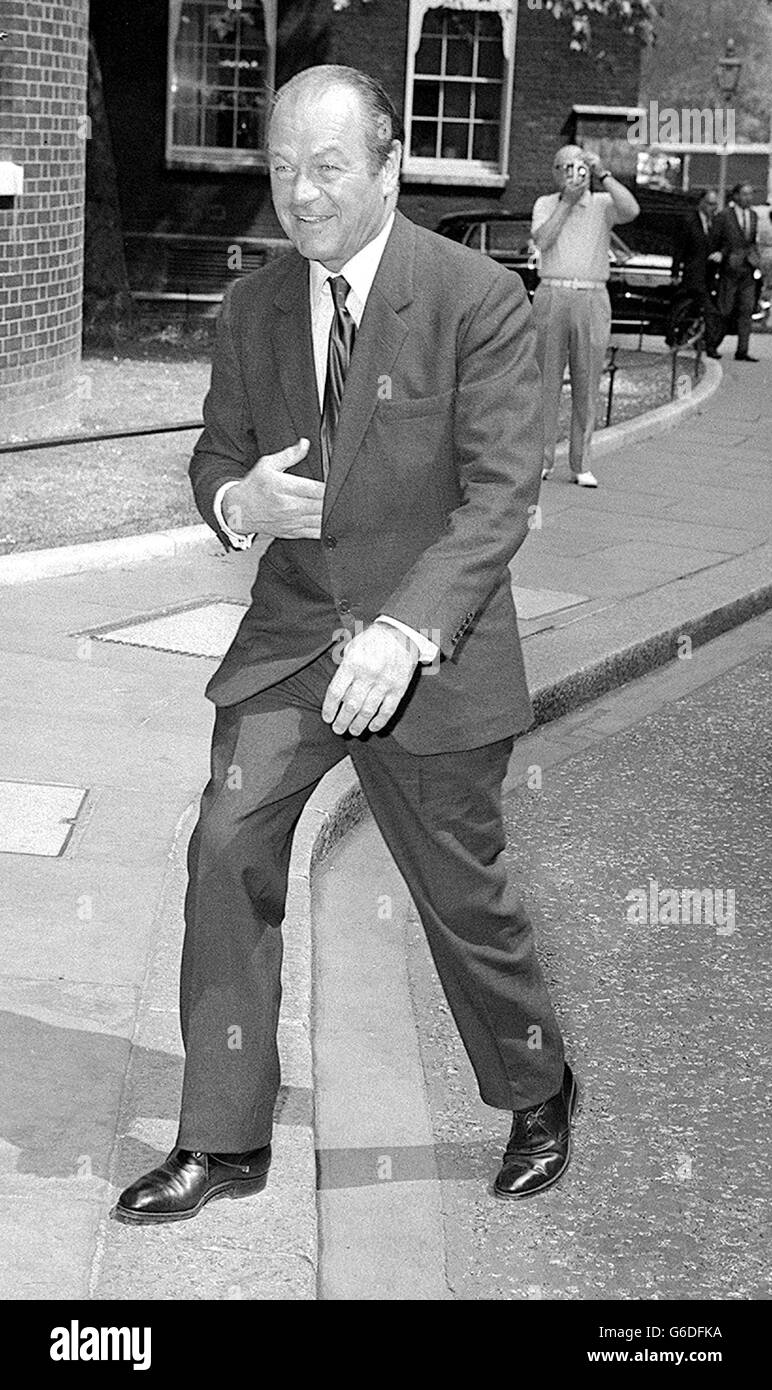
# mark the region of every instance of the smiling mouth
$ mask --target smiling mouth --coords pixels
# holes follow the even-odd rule
[[[296,220],[307,225],[316,225],[331,220],[331,215],[315,216],[310,216],[296,215]]]

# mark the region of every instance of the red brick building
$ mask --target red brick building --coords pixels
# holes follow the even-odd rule
[[[570,131],[573,104],[629,107],[637,99],[640,53],[636,42],[607,20],[594,21],[592,56],[571,51],[569,22],[558,21],[535,0],[353,0],[342,10],[331,0],[92,0],[92,28],[101,65],[106,105],[116,159],[122,213],[135,277],[149,264],[136,251],[150,236],[277,237],[264,158],[266,90],[313,63],[334,62],[363,67],[380,78],[406,116],[407,134],[401,207],[414,220],[432,226],[442,213],[479,204],[529,210],[536,195],[550,185],[552,151]]]
[[[85,155],[88,130],[86,110],[86,80],[88,41],[88,0],[3,0],[0,14],[0,154],[0,234],[4,243],[0,263],[0,439],[57,430],[77,421],[77,382],[80,359]]]

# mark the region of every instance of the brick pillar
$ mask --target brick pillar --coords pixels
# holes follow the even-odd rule
[[[88,34],[88,0],[4,0],[0,8],[0,28],[7,35],[0,43],[0,160],[23,166],[24,184],[22,194],[0,196],[0,441],[57,432],[77,423],[82,301]]]

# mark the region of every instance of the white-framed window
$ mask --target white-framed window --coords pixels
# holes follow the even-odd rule
[[[277,0],[169,0],[168,75],[166,157],[168,166],[222,170],[264,167],[268,93],[274,84]]]
[[[406,140],[402,176],[408,181],[502,187],[507,180],[518,0],[409,0],[405,117]]]

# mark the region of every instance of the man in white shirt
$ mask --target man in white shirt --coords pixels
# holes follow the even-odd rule
[[[186,1056],[178,1143],[163,1163],[122,1192],[115,1213],[121,1220],[150,1223],[190,1218],[214,1195],[245,1195],[266,1185],[279,1072],[276,1032],[281,988],[282,930],[292,836],[303,806],[324,774],[349,753],[370,807],[417,906],[442,983],[486,1103],[511,1113],[511,1131],[494,1190],[504,1200],[524,1198],[556,1183],[568,1167],[575,1085],[536,954],[530,919],[507,882],[500,794],[515,735],[532,721],[507,563],[527,534],[541,467],[541,414],[532,316],[522,282],[488,259],[410,223],[396,210],[401,150],[399,117],[379,83],[352,69],[325,66],[303,71],[279,92],[269,131],[272,193],[279,220],[297,250],[235,284],[222,309],[202,432],[190,467],[197,505],[227,547],[248,545],[255,532],[275,538],[260,560],[249,610],[206,692],[216,705],[211,777],[191,841],[181,984],[181,1024]]]
[[[750,364],[759,360],[749,352],[752,318],[757,301],[760,277],[761,255],[757,243],[758,217],[752,206],[753,186],[745,182],[733,188],[728,207],[714,218],[710,256],[716,259],[720,267],[717,306],[722,321],[719,342],[727,332],[736,331],[737,337],[736,361]]]
[[[573,481],[584,487],[598,486],[589,464],[599,385],[610,335],[611,312],[607,289],[611,227],[634,219],[640,210],[632,194],[603,167],[597,155],[570,144],[558,151],[552,168],[558,192],[537,198],[532,215],[532,238],[540,254],[540,280],[533,302],[543,394],[545,440],[542,478],[547,479],[553,470],[563,378],[568,363],[572,402],[569,461]],[[601,191],[591,191],[593,177]]]

